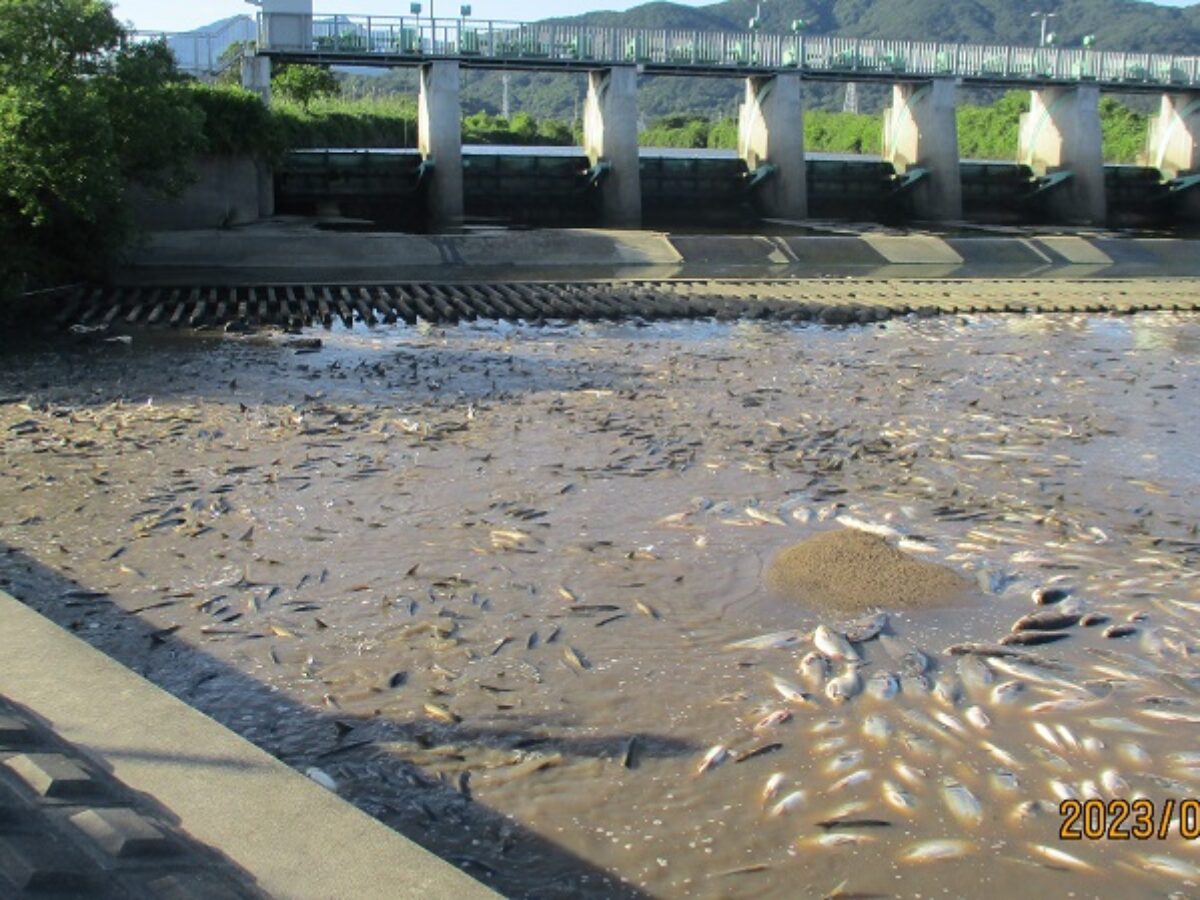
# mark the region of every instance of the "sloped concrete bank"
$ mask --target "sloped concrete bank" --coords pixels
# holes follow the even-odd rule
[[[81,797],[80,779],[111,778],[157,807],[180,833],[219,854],[266,896],[284,898],[393,898],[420,897],[478,900],[497,896],[476,881],[78,639],[7,594],[0,592],[0,695],[30,711],[61,739],[76,749],[84,761],[68,786],[70,798]],[[13,861],[13,852],[0,855],[0,892],[5,897],[7,870],[50,877],[63,861],[54,853],[41,852],[26,835],[27,857]],[[138,876],[145,867],[123,839],[101,870],[118,879],[123,866]],[[28,752],[32,761],[6,767],[19,775],[35,763],[63,782],[66,763]],[[26,782],[53,795],[55,782],[26,778]],[[104,827],[101,844],[111,844],[120,827]],[[144,822],[129,840],[146,840]],[[227,893],[195,894],[184,892],[180,896],[234,896]]]

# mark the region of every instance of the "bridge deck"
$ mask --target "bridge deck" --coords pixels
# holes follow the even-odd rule
[[[615,65],[636,65],[648,75],[743,76],[793,71],[813,80],[848,81],[916,81],[939,77],[954,78],[968,84],[1007,87],[1052,84],[1096,84],[1105,89],[1128,92],[1200,89],[1200,57],[1096,50],[1088,48],[1026,47],[864,39],[777,33],[688,31],[501,22],[460,19],[428,19],[334,14],[311,17],[276,13],[259,15],[259,51],[281,60],[344,65],[413,67],[437,60],[454,60],[467,67],[578,72]]]

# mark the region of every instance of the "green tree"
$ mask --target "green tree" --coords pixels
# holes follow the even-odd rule
[[[272,90],[299,103],[303,110],[307,113],[313,101],[319,98],[333,97],[339,95],[339,84],[335,75],[326,67],[295,64],[282,66],[272,77]]]
[[[203,144],[203,113],[190,101],[188,89],[164,45],[130,42],[104,0],[0,0],[0,247],[0,293],[64,278],[99,274],[130,231],[122,200],[127,183],[134,179],[168,193],[182,188],[189,176],[189,160]]]

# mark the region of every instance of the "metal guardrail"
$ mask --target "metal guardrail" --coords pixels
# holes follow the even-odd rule
[[[650,72],[799,71],[807,77],[850,80],[950,77],[969,82],[996,84],[1091,82],[1134,89],[1200,87],[1200,57],[1051,47],[1046,48],[863,39],[796,34],[616,28],[474,20],[328,14],[311,16],[277,13],[259,13],[259,46],[270,55],[353,59],[383,57],[393,64],[445,57],[479,65],[576,68],[635,63]]]
[[[240,62],[242,52],[224,57],[229,46],[243,44],[241,31],[249,27],[251,20],[247,16],[230,20],[220,29],[210,32],[175,32],[135,31],[129,35],[134,42],[164,41],[171,50],[176,59],[180,71],[198,78],[214,78]]]

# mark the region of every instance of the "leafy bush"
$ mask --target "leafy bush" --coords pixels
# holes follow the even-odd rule
[[[339,93],[339,83],[337,78],[327,67],[311,65],[291,64],[284,64],[277,67],[271,79],[272,91],[297,102],[307,112],[313,101],[319,98],[336,97]]]
[[[123,202],[126,185],[133,179],[164,192],[175,192],[186,184],[195,150],[203,146],[203,113],[194,105],[165,45],[129,43],[108,3],[97,0],[0,0],[0,248],[0,294],[102,272],[131,229]]]

